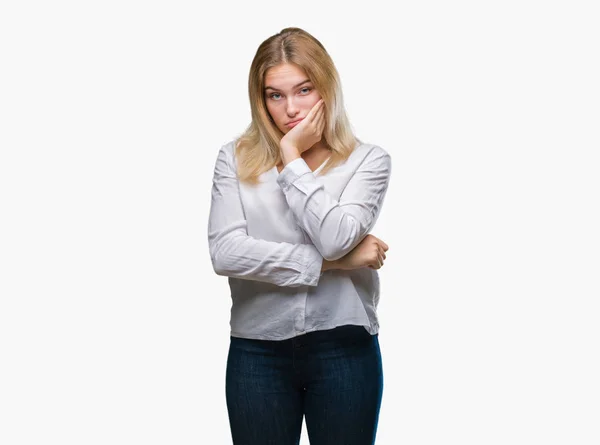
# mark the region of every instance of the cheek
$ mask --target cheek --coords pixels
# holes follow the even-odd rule
[[[282,116],[282,112],[279,110],[277,106],[269,105],[267,103],[266,107],[271,119],[276,126],[281,127],[283,126],[285,121],[285,117]]]
[[[321,98],[320,95],[316,94],[315,94],[313,95],[312,95],[308,98],[307,103],[309,110],[317,104]]]
[[[272,107],[270,105],[268,100],[265,101],[265,106],[268,112],[268,113],[272,115],[273,113]]]
[[[268,112],[272,119],[272,120],[276,122],[278,119],[278,117],[277,110],[273,107],[268,104],[266,106]]]
[[[271,102],[267,102],[266,107],[270,114],[275,118],[276,118],[279,113],[278,108],[278,107]]]

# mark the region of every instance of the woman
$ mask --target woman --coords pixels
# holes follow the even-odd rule
[[[374,443],[383,388],[383,379],[376,309],[379,298],[378,268],[382,267],[389,246],[369,233],[377,219],[387,190],[391,171],[391,157],[383,148],[362,142],[354,136],[344,110],[339,75],[330,57],[319,41],[300,28],[287,28],[260,44],[251,66],[249,80],[252,122],[244,134],[220,148],[215,165],[208,233],[211,260],[216,274],[228,276],[232,299],[230,344],[226,373],[226,402],[234,445],[298,444],[304,415],[311,445],[365,445]]]

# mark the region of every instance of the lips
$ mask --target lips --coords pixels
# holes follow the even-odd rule
[[[286,126],[291,127],[295,126],[298,123],[304,119],[302,118],[300,119],[299,119],[286,123]]]

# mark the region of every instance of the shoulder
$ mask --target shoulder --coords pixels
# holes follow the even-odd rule
[[[352,162],[362,165],[384,164],[391,167],[391,157],[390,153],[379,145],[370,143],[366,143],[362,142],[354,150],[348,160],[352,159]]]
[[[225,152],[229,157],[233,156],[235,152],[235,148],[237,144],[238,139],[233,139],[226,142],[221,146],[220,151]]]
[[[221,145],[219,150],[217,154],[217,158],[224,160],[231,165],[235,165],[235,148],[237,144],[237,139],[233,139],[228,141]]]
[[[236,140],[230,140],[221,145],[216,155],[215,168],[215,175],[231,177],[236,176],[237,166],[235,156],[235,150]]]

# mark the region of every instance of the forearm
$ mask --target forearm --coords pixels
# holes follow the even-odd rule
[[[234,156],[231,146],[223,146],[219,152],[215,165],[211,195],[211,204],[208,225],[208,238],[210,255],[214,271],[219,275],[243,279],[266,282],[280,286],[317,286],[323,257],[314,245],[269,241],[250,236],[240,194],[239,180],[236,173]]]
[[[284,167],[289,163],[294,160],[301,157],[299,150],[295,147],[290,147],[283,145],[280,148],[281,159]]]
[[[387,189],[391,168],[391,157],[381,149],[377,148],[370,151],[361,158],[352,160],[357,165],[339,198],[329,194],[323,181],[317,179],[306,163],[291,153],[282,151],[285,166],[277,179],[289,206],[299,224],[325,259],[333,261],[342,257],[352,250],[369,232],[377,220]],[[349,168],[355,168],[352,164]]]
[[[331,261],[327,260],[324,259],[322,263],[321,272],[323,272],[329,270],[334,269],[334,267],[335,261]]]
[[[218,275],[251,280],[267,282],[281,286],[293,287],[306,285],[311,286],[317,286],[319,279],[319,264],[324,260],[316,248],[309,244],[294,244],[283,242],[275,242],[257,239],[240,232],[225,233],[223,229],[220,233],[209,232],[209,248],[214,269]]]
[[[321,270],[321,272],[323,272],[329,270],[341,270],[345,269],[342,266],[342,261],[343,257],[339,259],[331,261],[329,260],[323,259]]]

